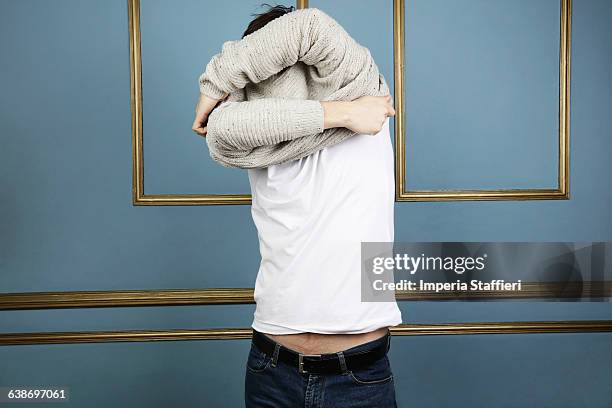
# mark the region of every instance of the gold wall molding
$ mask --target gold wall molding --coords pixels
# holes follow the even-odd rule
[[[404,69],[405,53],[404,17],[405,11],[404,0],[394,0],[394,49],[395,107],[396,111],[395,122],[396,126],[395,139],[396,169],[396,201],[444,201],[467,200],[512,200],[569,199],[569,170],[570,152],[569,148],[570,126],[570,87],[571,27],[572,5],[571,0],[560,0],[560,18],[559,99],[559,137],[558,146],[559,150],[558,185],[556,189],[510,189],[488,190],[408,190],[406,184],[406,142],[404,93],[405,85],[405,73]]]
[[[140,26],[140,0],[128,0],[128,20],[130,63],[130,80],[132,139],[132,201],[133,205],[151,205],[155,206],[166,205],[228,205],[251,204],[251,194],[146,194],[144,190],[143,116],[142,83],[141,33]],[[298,8],[308,7],[308,0],[297,0],[296,4]]]
[[[15,333],[0,334],[0,346],[17,345],[50,344],[67,344],[90,343],[164,341],[209,340],[238,340],[251,338],[252,332],[250,328],[225,328],[221,329],[183,330],[165,330],[161,331],[149,330],[125,331],[59,332]],[[448,335],[491,334],[567,333],[612,332],[612,320],[589,320],[587,321],[542,321],[520,322],[486,322],[464,323],[422,324],[402,324],[390,329],[393,336]]]
[[[6,293],[0,295],[0,310],[21,310],[73,308],[158,306],[239,304],[254,304],[253,288],[213,288],[211,289],[185,289],[139,290],[83,291]],[[522,291],[488,291],[444,292],[426,291],[420,292],[396,291],[396,299],[400,301],[437,300],[466,300],[471,299],[480,300],[503,299],[574,298],[604,298],[612,296],[612,281],[594,281],[592,282],[524,282]]]
[[[522,290],[518,291],[440,291],[442,292],[428,291],[411,292],[405,291],[396,291],[396,299],[402,301],[429,300],[461,300],[520,299],[556,299],[561,298],[565,299],[578,298],[603,298],[612,297],[612,281],[592,281],[588,282],[522,282]]]
[[[393,0],[393,20],[394,28],[393,43],[395,85],[394,89],[396,114],[395,119],[395,157],[396,201],[443,201],[466,200],[524,200],[547,199],[569,199],[569,134],[571,30],[571,0],[561,0],[559,108],[559,150],[558,187],[554,189],[512,189],[490,190],[427,190],[409,191],[406,185],[406,140],[404,118],[404,85],[405,81],[404,62],[404,0]],[[143,151],[141,55],[140,18],[140,0],[128,0],[129,41],[130,51],[132,133],[133,163],[132,201],[134,205],[226,205],[251,204],[251,194],[146,194],[144,190],[144,162]],[[308,8],[308,0],[296,0],[296,8]]]
[[[10,293],[0,294],[0,310],[13,310],[75,308],[106,307],[161,306],[196,305],[235,304],[249,304],[254,303],[252,288],[213,288],[209,289],[175,289],[153,290],[127,290],[93,291],[38,292]]]

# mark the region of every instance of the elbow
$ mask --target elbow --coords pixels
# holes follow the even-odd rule
[[[220,152],[224,150],[236,148],[232,146],[230,142],[232,138],[229,135],[229,133],[222,131],[209,123],[208,127],[206,137],[207,144],[211,152]]]
[[[329,15],[320,9],[312,7],[312,8],[303,9],[306,13],[308,23],[316,26],[325,28],[325,27],[329,28],[331,26],[338,26],[339,24]]]
[[[214,132],[208,132],[206,137],[206,141],[211,159],[220,164],[227,167],[228,165],[228,160],[231,160],[232,154],[236,149],[231,147],[226,146],[222,139],[219,138],[219,133],[212,131]]]
[[[220,148],[225,148],[230,147],[231,134],[227,120],[224,120],[223,109],[225,106],[222,105],[215,108],[209,115],[207,123],[207,142],[209,146],[213,145],[213,149],[217,150]]]
[[[308,7],[310,8],[302,9],[305,15],[311,18],[318,18],[327,16],[327,14],[320,9],[315,7]]]
[[[206,137],[209,148],[212,151],[218,152],[218,154],[222,154],[224,152],[237,152],[245,150],[247,147],[242,144],[241,142],[243,138],[240,135],[231,125],[226,123],[215,125],[214,122],[208,125],[207,135]]]
[[[330,16],[321,10],[317,8],[313,7],[308,8],[295,10],[299,14],[296,14],[297,21],[302,28],[302,29],[306,31],[314,29],[316,31],[318,31],[326,25],[329,25],[330,20],[333,21]]]

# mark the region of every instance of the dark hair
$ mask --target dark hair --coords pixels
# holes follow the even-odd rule
[[[268,10],[262,13],[256,13],[251,15],[256,17],[250,22],[242,37],[243,38],[249,34],[256,31],[264,26],[271,21],[294,10],[294,6],[286,6],[280,5],[272,6],[265,3],[260,6],[263,7],[268,7]]]

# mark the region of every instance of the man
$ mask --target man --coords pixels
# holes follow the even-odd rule
[[[367,49],[356,43],[336,21],[318,9],[295,10],[277,5],[250,22],[241,40],[224,43],[222,52],[213,57],[200,77],[200,97],[193,126],[195,132],[206,137],[213,158],[225,166],[247,168],[253,198],[251,211],[260,241],[261,262],[255,285],[256,309],[253,322],[253,339],[246,367],[245,400],[247,407],[396,407],[393,377],[387,353],[390,346],[389,327],[402,323],[401,314],[396,302],[361,302],[361,241],[393,242],[394,177],[393,158],[388,119],[395,114],[386,85]]]

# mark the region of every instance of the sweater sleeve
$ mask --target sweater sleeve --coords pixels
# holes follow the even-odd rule
[[[271,21],[263,27],[239,40],[223,42],[222,50],[212,58],[199,78],[200,92],[218,100],[226,93],[230,93],[245,87],[248,82],[257,83],[264,80],[299,61],[317,68],[318,75],[323,78],[338,72],[337,68],[342,64],[350,63],[357,67],[356,61],[366,61],[369,56],[369,51],[360,45],[331,17],[317,8],[308,8],[293,11]],[[346,76],[339,81],[346,84],[357,75],[357,69],[338,70]]]
[[[208,119],[207,132],[207,143],[212,150],[249,150],[258,146],[271,145],[306,136],[318,134],[324,132],[324,109],[319,101],[287,98],[264,98],[245,101],[233,101],[223,102],[212,111]]]

